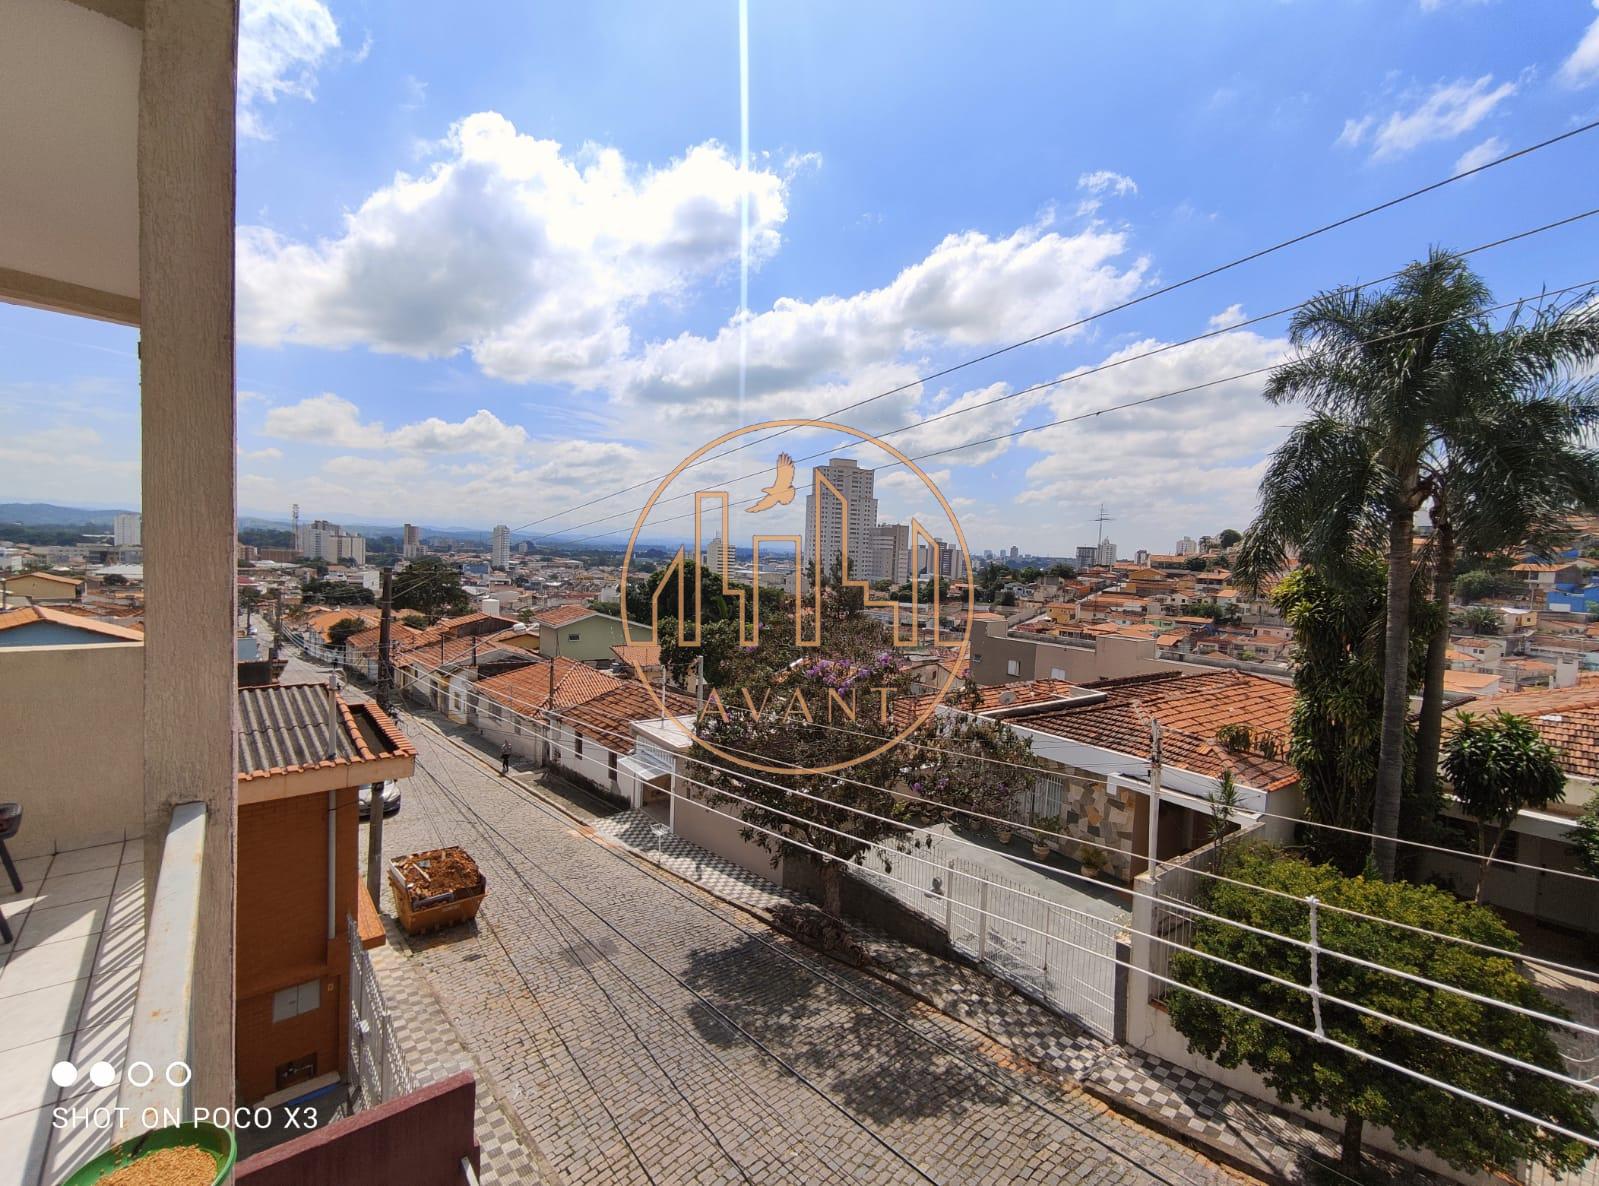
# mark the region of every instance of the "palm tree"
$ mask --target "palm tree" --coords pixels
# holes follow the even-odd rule
[[[1587,426],[1582,383],[1557,389],[1567,369],[1599,354],[1599,328],[1592,310],[1572,305],[1523,329],[1514,324],[1496,333],[1489,324],[1490,291],[1458,256],[1437,250],[1409,267],[1385,291],[1339,290],[1318,295],[1296,312],[1289,335],[1298,355],[1272,373],[1264,394],[1274,403],[1301,402],[1313,411],[1274,455],[1261,485],[1261,510],[1241,546],[1238,566],[1253,584],[1282,569],[1292,548],[1337,580],[1340,563],[1359,545],[1384,540],[1386,567],[1383,706],[1372,824],[1374,861],[1381,877],[1393,878],[1404,782],[1411,585],[1418,575],[1413,540],[1416,513],[1436,498],[1452,540],[1456,522],[1497,522],[1509,532],[1520,514],[1486,498],[1492,483],[1531,482],[1526,502],[1552,512],[1566,479],[1546,481],[1538,430],[1555,428],[1571,443]],[[1441,708],[1442,652],[1440,647],[1432,692]],[[1433,739],[1430,769],[1437,766],[1437,739]]]
[[[1593,447],[1595,377],[1581,373],[1599,358],[1599,311],[1588,296],[1539,309],[1526,316],[1519,307],[1502,330],[1481,332],[1469,345],[1469,357],[1446,389],[1437,413],[1436,438],[1425,463],[1431,488],[1433,599],[1442,612],[1428,645],[1428,665],[1417,732],[1415,784],[1417,798],[1430,799],[1438,771],[1443,711],[1443,685],[1455,564],[1458,553],[1485,556],[1520,548],[1549,553],[1565,538],[1570,513],[1599,505],[1599,455]]]

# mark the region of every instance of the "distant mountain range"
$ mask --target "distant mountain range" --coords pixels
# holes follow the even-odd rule
[[[117,514],[135,513],[126,508],[112,509],[95,509],[34,502],[0,502],[0,526],[7,523],[31,527],[45,526],[112,525]],[[439,536],[462,540],[489,541],[492,531],[483,528],[456,526],[435,527],[422,525],[423,538]],[[592,543],[587,547],[556,538],[544,538],[539,545],[541,550],[557,552],[578,551],[622,551],[625,543],[620,539],[611,544]],[[240,514],[236,522],[240,529],[253,528],[288,530],[291,522],[285,518]],[[346,530],[368,536],[399,536],[401,525],[359,523],[346,520],[340,523]],[[637,546],[650,549],[675,548],[680,541],[673,539],[640,539]],[[538,537],[513,533],[512,540],[532,540]]]
[[[0,522],[28,526],[74,525],[82,524],[112,525],[117,514],[130,513],[127,509],[88,509],[45,503],[0,503]]]

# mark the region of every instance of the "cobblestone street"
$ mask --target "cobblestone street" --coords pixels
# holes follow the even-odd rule
[[[419,774],[403,784],[404,808],[385,823],[385,849],[390,855],[450,843],[467,847],[488,877],[489,897],[476,923],[381,951],[380,976],[403,976],[395,1007],[410,1046],[465,1047],[485,1080],[485,1180],[656,1183],[752,1181],[1221,1183],[1240,1176],[1109,1111],[1089,1096],[1038,1077],[980,1034],[864,976],[795,946],[736,909],[607,847],[449,742],[430,724],[408,715],[404,726],[419,748]],[[445,1057],[437,1070],[453,1070],[461,1059]]]

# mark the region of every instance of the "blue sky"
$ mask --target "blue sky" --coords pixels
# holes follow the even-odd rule
[[[876,433],[1291,304],[1320,288],[1386,275],[1435,243],[1466,248],[1592,205],[1599,133],[1591,133],[1243,268],[920,387],[917,376],[1074,319],[1599,115],[1599,10],[1583,0],[1071,4],[750,4],[750,171],[740,172],[737,3],[452,6],[244,0],[239,156],[240,506],[246,512],[366,521],[575,526],[562,540],[630,526],[640,491],[567,516],[555,512],[662,472],[719,432],[776,416],[815,416],[905,383],[911,388],[848,415],[851,425]],[[1265,406],[1252,379],[929,461],[974,546],[1066,554],[1093,537],[1092,517],[1103,500],[1122,553],[1247,523],[1261,464],[1294,413]],[[133,331],[0,306],[1,497],[102,505],[137,503],[137,390]],[[1280,319],[892,437],[912,455],[1273,363],[1284,350]],[[1598,220],[1476,257],[1501,300],[1596,278]],[[738,398],[740,204],[751,202],[747,394]],[[706,468],[706,483],[756,469],[748,455]],[[904,513],[905,483],[884,480],[883,516]]]

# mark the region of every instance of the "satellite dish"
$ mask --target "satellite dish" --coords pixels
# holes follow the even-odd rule
[[[1000,694],[998,700],[1001,705],[1006,706],[1013,704],[1016,699],[1015,693],[1011,691],[1007,690]]]

